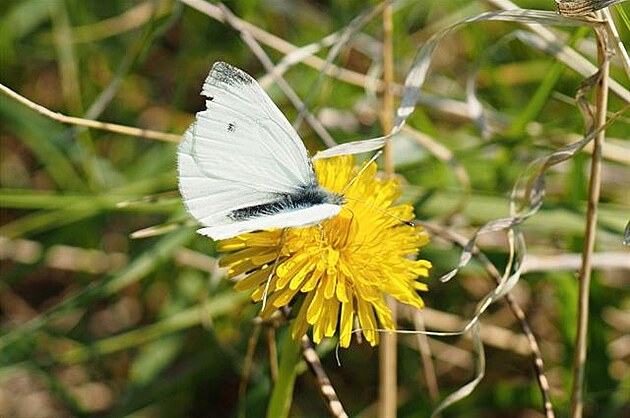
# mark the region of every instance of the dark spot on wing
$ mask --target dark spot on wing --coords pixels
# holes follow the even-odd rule
[[[218,62],[213,65],[210,73],[210,77],[218,81],[232,86],[236,86],[240,84],[244,84],[247,85],[253,83],[253,78],[243,71],[228,64],[224,62]]]
[[[231,122],[230,122],[227,127],[227,130],[230,132],[234,132],[235,130],[235,125],[236,127],[235,123]]]

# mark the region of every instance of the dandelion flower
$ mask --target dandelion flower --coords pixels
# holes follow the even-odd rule
[[[355,165],[352,155],[329,159],[315,160],[314,166],[320,185],[329,191],[339,193],[343,191],[346,202],[338,215],[311,227],[256,232],[244,234],[219,242],[219,251],[232,253],[223,257],[220,264],[228,269],[229,277],[243,276],[234,287],[240,291],[253,290],[252,298],[256,303],[266,296],[266,304],[260,315],[266,319],[278,308],[291,304],[300,305],[292,330],[292,338],[299,339],[307,332],[309,325],[313,326],[313,340],[318,344],[324,336],[331,338],[339,328],[340,346],[349,347],[355,316],[367,341],[374,346],[379,340],[378,329],[396,329],[384,295],[389,295],[401,302],[420,309],[425,305],[417,291],[427,291],[427,284],[418,281],[418,277],[427,277],[432,264],[426,260],[415,260],[420,248],[428,243],[429,237],[422,227],[410,225],[402,221],[410,221],[414,218],[413,207],[407,204],[393,205],[400,194],[399,180],[378,178],[376,163],[370,163],[344,192],[348,184],[360,171]]]

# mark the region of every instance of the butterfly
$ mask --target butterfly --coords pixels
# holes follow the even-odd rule
[[[215,62],[205,81],[201,94],[206,97],[206,109],[196,114],[195,120],[185,133],[178,149],[179,189],[188,212],[204,226],[196,232],[216,240],[233,237],[243,233],[266,229],[312,226],[336,215],[342,208],[345,197],[322,188],[319,184],[306,148],[294,128],[257,82],[247,73],[224,62]],[[324,158],[337,155],[365,152],[383,147],[386,137],[339,145],[317,154],[315,158]]]

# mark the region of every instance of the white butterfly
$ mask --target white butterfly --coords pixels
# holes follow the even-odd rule
[[[196,231],[217,240],[228,238],[244,233],[264,229],[310,226],[337,215],[344,201],[343,196],[327,191],[319,185],[306,149],[294,128],[255,80],[246,73],[224,62],[217,62],[213,66],[203,86],[202,95],[206,97],[206,110],[197,113],[196,119],[186,132],[178,150],[179,189],[187,209],[204,227]],[[375,139],[339,145],[321,153],[321,157],[364,152],[382,147],[386,138]]]

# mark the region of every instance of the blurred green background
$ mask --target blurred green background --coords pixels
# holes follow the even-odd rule
[[[168,417],[264,416],[272,384],[269,356],[287,325],[258,327],[253,321],[260,307],[251,304],[246,294],[235,293],[217,265],[213,241],[195,234],[195,225],[185,212],[176,189],[176,144],[60,124],[1,94],[0,159],[0,417],[125,416]],[[467,25],[445,38],[434,55],[423,98],[408,123],[426,136],[421,144],[410,131],[400,135],[393,150],[398,172],[406,178],[405,197],[414,202],[418,219],[441,223],[468,237],[485,221],[507,216],[510,188],[530,162],[580,138],[585,125],[572,100],[584,77],[543,51],[514,38],[517,31],[537,33],[518,23],[487,22]],[[63,114],[181,135],[204,104],[198,92],[213,62],[223,59],[260,79],[266,71],[233,28],[181,2],[166,0],[20,0],[0,3],[0,82],[36,103]],[[557,415],[567,417],[577,305],[576,263],[568,256],[580,254],[583,242],[590,153],[584,152],[548,172],[546,201],[541,211],[524,224],[530,270],[513,291],[541,347]],[[620,243],[630,213],[630,148],[627,114],[608,128],[604,159],[595,277],[592,284],[585,412],[590,417],[616,417],[630,414],[630,313],[628,249]],[[444,411],[443,417],[542,417],[541,400],[525,339],[514,316],[504,303],[497,303],[481,320],[487,359],[486,377],[471,396]],[[263,2],[241,0],[225,3],[236,16],[278,38],[259,37],[274,63],[283,58],[282,48],[311,44],[347,26],[352,19],[377,2],[282,0]],[[320,69],[300,62],[289,69],[284,77],[338,142],[380,136],[380,97],[372,86],[328,76],[314,87]],[[460,249],[437,236],[421,255],[434,263],[424,320],[428,329],[451,330],[471,315],[477,301],[493,288],[493,281],[476,262],[447,284],[437,279],[456,265]],[[393,34],[396,81],[401,84],[417,51],[433,33],[460,19],[497,8],[498,1],[454,1],[397,3]],[[350,416],[376,417],[378,393],[378,350],[357,342],[340,352],[341,368],[334,357],[335,339],[318,346],[322,362]],[[437,400],[430,396],[416,336],[399,337],[399,417],[428,417]],[[441,399],[473,378],[474,361],[469,338],[430,338],[428,342]],[[345,45],[334,64],[358,74],[381,76],[382,22],[379,15]],[[327,416],[313,377],[304,366],[296,382],[291,416]],[[558,39],[595,63],[596,50],[592,30],[578,27],[553,27]],[[484,235],[479,244],[499,269],[507,262],[504,233]],[[472,74],[477,82],[477,96],[484,107],[486,133],[468,114],[465,82]],[[299,113],[272,82],[267,91],[291,121]],[[628,45],[628,3],[611,9],[622,39]],[[303,122],[299,131],[311,152],[325,147],[323,141]],[[257,337],[245,393],[241,381],[252,335]],[[613,61],[611,76],[627,89],[629,82],[618,59]],[[520,6],[553,11],[553,1],[519,1]],[[413,329],[410,313],[401,310],[400,328]],[[619,111],[623,100],[611,92],[609,111]],[[155,226],[144,238],[134,239],[129,234]],[[325,60],[326,49],[315,54]]]

